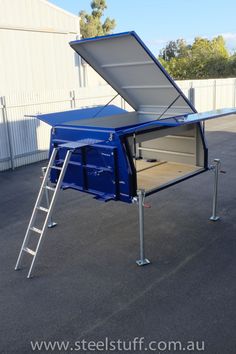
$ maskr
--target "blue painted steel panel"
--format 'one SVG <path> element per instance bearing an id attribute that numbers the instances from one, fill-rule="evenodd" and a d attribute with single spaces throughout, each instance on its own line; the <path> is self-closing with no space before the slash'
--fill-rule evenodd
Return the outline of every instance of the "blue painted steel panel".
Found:
<path id="1" fill-rule="evenodd" d="M 126 112 L 126 110 L 120 108 L 114 105 L 110 105 L 105 107 L 103 106 L 99 106 L 88 108 L 79 109 L 61 112 L 34 115 L 33 117 L 43 121 L 48 124 L 52 126 L 60 125 L 66 122 L 76 120 L 88 118 L 100 117 L 113 115 L 116 114 L 121 114 Z"/>
<path id="2" fill-rule="evenodd" d="M 126 128 L 126 127 L 139 126 L 144 123 L 156 121 L 158 116 L 151 114 L 140 114 L 136 112 L 128 112 L 123 114 L 103 117 L 98 117 L 91 119 L 84 119 L 66 122 L 64 125 L 74 127 L 84 127 L 96 129 L 108 129 L 116 131 Z"/>
<path id="3" fill-rule="evenodd" d="M 92 194 L 96 197 L 106 201 L 111 199 L 124 201 L 130 203 L 136 191 L 135 186 L 132 181 L 132 171 L 125 144 L 124 139 L 113 132 L 95 131 L 91 129 L 82 129 L 68 128 L 64 126 L 59 126 L 52 130 L 51 139 L 51 149 L 67 141 L 77 143 L 78 137 L 82 139 L 96 139 L 103 140 L 103 142 L 89 146 L 84 146 L 76 150 L 72 155 L 63 183 L 63 188 L 71 188 L 88 193 Z M 65 157 L 66 149 L 59 149 L 56 161 L 56 166 L 61 166 Z M 51 181 L 54 182 L 58 179 L 59 171 L 52 169 L 51 177 Z"/>

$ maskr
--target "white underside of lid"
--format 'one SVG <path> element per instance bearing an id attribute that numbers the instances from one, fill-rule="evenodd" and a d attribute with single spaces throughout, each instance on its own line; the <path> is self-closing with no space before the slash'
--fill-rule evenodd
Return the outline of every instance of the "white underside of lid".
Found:
<path id="1" fill-rule="evenodd" d="M 161 65 L 152 55 L 134 32 L 115 35 L 100 37 L 87 40 L 76 41 L 71 43 L 72 48 L 80 55 L 137 111 L 154 112 L 161 114 L 167 109 L 167 114 L 171 108 L 171 115 L 178 114 L 194 112 L 194 109 L 191 104 L 181 91 L 165 71 Z"/>

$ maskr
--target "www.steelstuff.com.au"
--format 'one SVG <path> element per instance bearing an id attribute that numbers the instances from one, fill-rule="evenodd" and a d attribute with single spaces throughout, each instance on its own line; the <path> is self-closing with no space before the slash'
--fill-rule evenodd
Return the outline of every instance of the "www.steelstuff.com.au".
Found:
<path id="1" fill-rule="evenodd" d="M 104 340 L 95 341 L 91 340 L 87 340 L 83 339 L 78 341 L 72 342 L 64 340 L 65 341 L 31 341 L 30 344 L 32 351 L 53 352 L 67 352 L 65 351 L 71 352 L 75 351 L 88 352 L 111 352 L 115 351 L 126 352 L 163 352 L 170 353 L 183 351 L 184 352 L 203 352 L 205 349 L 205 341 L 191 341 L 191 340 L 184 342 L 176 340 L 164 341 L 158 341 L 154 340 L 148 341 L 143 337 L 136 337 L 130 340 L 123 340 L 121 339 L 113 340 L 109 338 L 104 338 Z"/>

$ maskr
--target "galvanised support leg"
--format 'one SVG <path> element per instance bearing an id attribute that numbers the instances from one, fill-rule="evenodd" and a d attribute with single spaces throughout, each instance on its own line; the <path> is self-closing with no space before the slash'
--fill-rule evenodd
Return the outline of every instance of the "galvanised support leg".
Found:
<path id="1" fill-rule="evenodd" d="M 144 239 L 144 207 L 145 191 L 143 190 L 138 190 L 137 193 L 137 201 L 139 209 L 139 224 L 140 242 L 140 259 L 136 261 L 137 265 L 140 266 L 146 265 L 150 263 L 150 261 L 149 260 L 145 258 Z"/>
<path id="2" fill-rule="evenodd" d="M 218 179 L 219 175 L 220 161 L 219 159 L 214 159 L 215 165 L 211 166 L 211 168 L 214 172 L 214 189 L 213 200 L 212 211 L 212 215 L 209 219 L 212 221 L 216 221 L 219 220 L 219 216 L 217 216 L 217 208 L 218 190 Z"/>
<path id="3" fill-rule="evenodd" d="M 49 192 L 46 188 L 45 190 L 45 194 L 47 207 L 49 210 L 50 203 L 49 196 Z M 55 222 L 53 222 L 52 217 L 51 215 L 48 222 L 48 228 L 52 228 L 56 226 L 58 224 Z M 47 167 L 42 167 L 42 170 L 43 178 L 46 172 Z"/>

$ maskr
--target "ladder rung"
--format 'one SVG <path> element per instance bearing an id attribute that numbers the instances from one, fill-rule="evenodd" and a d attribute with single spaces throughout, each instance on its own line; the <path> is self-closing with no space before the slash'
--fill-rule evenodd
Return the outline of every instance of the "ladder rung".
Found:
<path id="1" fill-rule="evenodd" d="M 47 212 L 50 210 L 41 206 L 40 206 L 38 207 L 37 208 L 37 209 L 43 211 L 47 213 Z"/>
<path id="2" fill-rule="evenodd" d="M 26 247 L 22 249 L 24 250 L 24 251 L 34 256 L 36 255 L 36 252 L 31 249 L 30 249 L 27 247 Z"/>
<path id="3" fill-rule="evenodd" d="M 41 232 L 43 231 L 35 227 L 31 227 L 30 230 L 35 232 L 39 234 L 43 233 Z"/>
<path id="4" fill-rule="evenodd" d="M 55 188 L 48 186 L 43 187 L 47 189 L 49 190 L 54 191 L 55 191 Z"/>
<path id="5" fill-rule="evenodd" d="M 52 169 L 62 170 L 62 167 L 60 167 L 52 165 L 52 166 L 49 167 Z"/>

